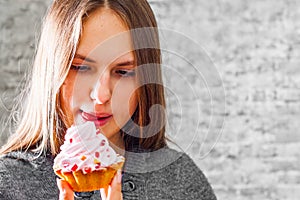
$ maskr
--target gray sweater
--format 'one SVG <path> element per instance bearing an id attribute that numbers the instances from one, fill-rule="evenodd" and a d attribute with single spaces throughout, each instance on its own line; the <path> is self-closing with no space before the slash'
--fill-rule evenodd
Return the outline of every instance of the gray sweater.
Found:
<path id="1" fill-rule="evenodd" d="M 214 193 L 205 176 L 195 164 L 188 155 L 168 148 L 164 148 L 155 152 L 135 153 L 126 153 L 125 157 L 126 159 L 122 180 L 122 187 L 123 199 L 134 200 L 132 199 L 151 200 L 176 199 L 181 200 L 187 199 L 212 200 L 216 200 Z M 29 199 L 58 199 L 58 190 L 56 184 L 56 177 L 52 169 L 53 161 L 53 157 L 48 155 L 34 159 L 34 154 L 30 152 L 12 152 L 0 158 L 0 199 L 10 200 Z M 98 190 L 88 198 L 83 199 L 101 199 Z"/>

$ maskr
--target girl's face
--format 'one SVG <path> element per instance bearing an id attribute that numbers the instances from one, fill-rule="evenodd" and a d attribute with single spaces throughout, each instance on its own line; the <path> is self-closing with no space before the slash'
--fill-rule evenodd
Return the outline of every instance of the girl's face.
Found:
<path id="1" fill-rule="evenodd" d="M 136 65 L 132 47 L 131 38 L 127 28 L 119 17 L 112 10 L 101 8 L 90 14 L 84 23 L 79 45 L 68 75 L 61 89 L 62 99 L 62 106 L 68 117 L 72 119 L 72 123 L 76 124 L 80 124 L 86 121 L 90 121 L 94 122 L 97 128 L 113 142 L 117 144 L 121 134 L 117 134 L 122 126 L 128 121 L 136 109 L 137 105 L 137 97 L 136 90 L 137 86 L 135 72 Z"/>

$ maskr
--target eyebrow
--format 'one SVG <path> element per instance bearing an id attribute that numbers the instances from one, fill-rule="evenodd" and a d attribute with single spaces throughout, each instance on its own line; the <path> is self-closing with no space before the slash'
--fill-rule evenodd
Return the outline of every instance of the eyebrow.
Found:
<path id="1" fill-rule="evenodd" d="M 74 58 L 77 58 L 87 61 L 87 62 L 96 63 L 96 61 L 92 59 L 87 57 L 80 54 L 78 54 L 76 53 Z"/>
<path id="2" fill-rule="evenodd" d="M 123 66 L 134 65 L 135 64 L 134 60 L 129 60 L 127 61 L 118 63 L 117 66 Z"/>
<path id="3" fill-rule="evenodd" d="M 88 62 L 95 63 L 96 63 L 96 61 L 92 59 L 87 57 L 80 54 L 78 54 L 76 53 L 74 57 L 74 58 L 78 58 Z M 134 65 L 135 63 L 135 61 L 131 59 L 127 59 L 129 60 L 122 62 L 122 61 L 117 64 L 117 66 L 123 66 Z"/>

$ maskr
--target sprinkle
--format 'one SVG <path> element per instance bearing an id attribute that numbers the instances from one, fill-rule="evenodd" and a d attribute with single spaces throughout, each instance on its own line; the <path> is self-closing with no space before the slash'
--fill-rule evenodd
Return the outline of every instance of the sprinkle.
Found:
<path id="1" fill-rule="evenodd" d="M 105 140 L 102 140 L 100 144 L 100 146 L 104 146 L 106 142 Z"/>
<path id="2" fill-rule="evenodd" d="M 110 156 L 111 155 L 107 155 L 108 159 Z"/>
<path id="3" fill-rule="evenodd" d="M 95 169 L 99 169 L 101 166 L 100 162 L 99 164 L 98 162 L 95 166 Z"/>
<path id="4" fill-rule="evenodd" d="M 99 158 L 100 154 L 99 152 L 95 152 L 95 157 L 98 158 Z"/>
<path id="5" fill-rule="evenodd" d="M 71 137 L 70 139 L 70 143 L 72 143 L 73 139 Z"/>
<path id="6" fill-rule="evenodd" d="M 109 152 L 109 149 L 106 149 L 107 152 Z"/>
<path id="7" fill-rule="evenodd" d="M 62 165 L 65 169 L 66 168 L 70 165 L 69 161 L 62 161 Z"/>
<path id="8" fill-rule="evenodd" d="M 100 164 L 100 161 L 96 159 L 94 159 L 94 164 Z"/>
<path id="9" fill-rule="evenodd" d="M 86 159 L 86 156 L 83 155 L 80 159 L 83 161 Z"/>
<path id="10" fill-rule="evenodd" d="M 75 163 L 71 169 L 72 171 L 76 171 L 78 167 Z"/>
<path id="11" fill-rule="evenodd" d="M 85 168 L 84 166 L 84 171 L 87 173 L 91 172 L 91 167 L 86 166 Z"/>

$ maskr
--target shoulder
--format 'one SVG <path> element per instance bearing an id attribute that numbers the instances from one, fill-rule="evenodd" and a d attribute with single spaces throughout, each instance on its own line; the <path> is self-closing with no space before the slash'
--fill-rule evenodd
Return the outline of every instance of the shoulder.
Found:
<path id="1" fill-rule="evenodd" d="M 3 187 L 9 187 L 9 185 L 14 185 L 18 186 L 23 184 L 24 180 L 27 180 L 31 178 L 33 174 L 33 172 L 39 173 L 39 168 L 38 161 L 35 161 L 34 158 L 33 154 L 28 152 L 11 152 L 9 153 L 1 156 L 0 159 L 0 186 L 3 190 Z"/>
<path id="2" fill-rule="evenodd" d="M 23 176 L 32 175 L 32 171 L 38 174 L 41 173 L 49 171 L 51 169 L 52 171 L 52 166 L 53 160 L 51 157 L 43 155 L 42 156 L 38 156 L 37 154 L 27 151 L 28 152 L 18 151 L 19 152 L 15 151 L 16 152 L 11 152 L 7 154 L 3 155 L 0 156 L 0 173 L 1 175 L 5 174 L 7 176 L 15 176 L 15 178 L 22 178 L 22 175 Z M 18 173 L 22 174 L 21 175 L 20 177 L 17 177 Z"/>
<path id="3" fill-rule="evenodd" d="M 7 177 L 15 175 L 14 171 L 17 169 L 22 168 L 27 168 L 30 163 L 27 158 L 26 160 L 25 157 L 27 154 L 28 153 L 12 152 L 4 155 L 2 155 L 0 157 L 0 179 L 2 179 L 0 182 L 4 181 L 3 178 L 4 177 L 8 178 Z M 21 155 L 23 156 L 20 156 Z"/>
<path id="4" fill-rule="evenodd" d="M 35 154 L 31 152 L 17 151 L 13 152 L 11 152 L 7 154 L 3 155 L 0 156 L 0 171 L 4 171 L 9 172 L 13 170 L 14 172 L 19 169 L 28 170 L 33 169 L 37 169 L 48 161 L 48 162 L 51 160 L 47 160 L 44 156 L 39 157 Z"/>
<path id="5" fill-rule="evenodd" d="M 190 156 L 183 152 L 179 152 L 172 149 L 173 158 L 178 158 L 174 162 L 158 171 L 157 173 L 153 173 L 155 177 L 160 177 L 168 183 L 169 191 L 173 192 L 172 196 L 181 199 L 186 199 L 187 197 L 190 199 L 215 200 L 216 198 L 212 188 L 203 172 L 195 163 Z"/>
<path id="6" fill-rule="evenodd" d="M 158 151 L 149 153 L 151 154 L 145 155 L 145 162 L 140 162 L 146 165 L 142 168 L 147 170 L 146 174 L 147 178 L 146 182 L 148 194 L 154 194 L 156 193 L 172 199 L 191 199 L 212 200 L 216 200 L 216 197 L 211 186 L 208 181 L 206 177 L 199 167 L 195 163 L 186 153 L 178 151 L 169 148 L 165 148 Z M 136 161 L 135 164 L 137 166 L 139 165 Z"/>
<path id="7" fill-rule="evenodd" d="M 179 158 L 176 161 L 172 163 L 171 168 L 172 166 L 172 165 L 179 169 L 180 169 L 180 174 L 181 178 L 188 177 L 186 178 L 192 179 L 194 176 L 195 178 L 197 177 L 201 180 L 207 181 L 206 180 L 206 178 L 200 168 L 196 165 L 194 161 L 190 156 L 183 152 L 178 153 L 180 154 Z"/>
<path id="8" fill-rule="evenodd" d="M 51 159 L 48 159 L 45 157 L 36 158 L 36 155 L 30 152 L 12 152 L 7 154 L 0 157 L 0 199 L 5 196 L 5 199 L 26 199 L 30 196 L 38 199 L 40 195 L 42 195 L 44 190 L 52 191 L 53 193 L 45 194 L 48 195 L 57 195 L 55 181 L 55 176 L 53 172 L 52 167 Z M 40 193 L 35 193 L 36 188 L 39 188 Z"/>

